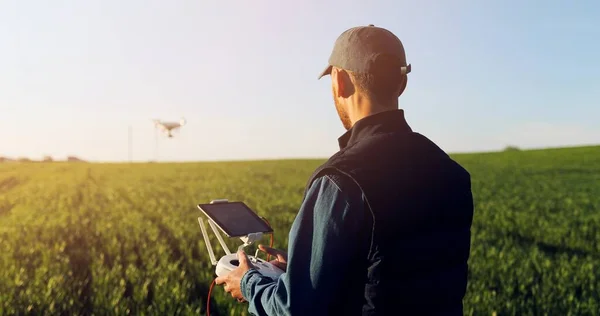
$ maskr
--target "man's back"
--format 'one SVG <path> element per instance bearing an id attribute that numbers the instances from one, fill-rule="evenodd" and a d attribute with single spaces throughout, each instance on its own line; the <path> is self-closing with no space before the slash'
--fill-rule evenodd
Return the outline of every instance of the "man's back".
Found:
<path id="1" fill-rule="evenodd" d="M 363 260 L 351 264 L 363 270 L 365 282 L 349 283 L 349 292 L 364 293 L 362 309 L 364 315 L 403 313 L 424 315 L 431 314 L 462 315 L 462 299 L 465 293 L 467 281 L 467 263 L 470 247 L 470 229 L 473 213 L 473 206 L 469 174 L 433 143 L 423 136 L 412 131 L 404 119 L 403 111 L 397 110 L 373 115 L 358 122 L 340 141 L 341 150 L 317 170 L 309 182 L 323 174 L 340 174 L 351 180 L 362 190 L 366 204 L 365 210 L 371 213 L 370 221 L 364 222 L 364 229 L 370 232 L 370 246 L 365 251 Z M 344 311 L 345 306 L 334 306 L 334 310 Z M 347 183 L 339 183 L 343 190 Z"/>

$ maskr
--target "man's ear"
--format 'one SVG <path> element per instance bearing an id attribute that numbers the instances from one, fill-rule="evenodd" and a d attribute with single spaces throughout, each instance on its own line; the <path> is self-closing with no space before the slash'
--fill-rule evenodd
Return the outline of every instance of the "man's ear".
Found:
<path id="1" fill-rule="evenodd" d="M 407 85 L 408 77 L 407 75 L 404 75 L 401 81 L 398 92 L 398 97 L 402 95 L 405 90 Z"/>
<path id="2" fill-rule="evenodd" d="M 346 98 L 354 93 L 354 86 L 348 72 L 342 69 L 337 68 L 333 67 L 331 74 L 332 78 L 337 88 L 336 91 L 336 97 Z"/>
<path id="3" fill-rule="evenodd" d="M 330 74 L 332 84 L 332 88 L 334 95 L 334 96 L 336 99 L 339 95 L 339 91 L 338 74 L 337 69 L 334 67 L 332 67 Z"/>

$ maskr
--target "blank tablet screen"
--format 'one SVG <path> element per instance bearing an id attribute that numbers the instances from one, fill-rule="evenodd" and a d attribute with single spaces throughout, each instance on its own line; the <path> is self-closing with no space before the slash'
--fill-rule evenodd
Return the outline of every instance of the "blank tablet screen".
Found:
<path id="1" fill-rule="evenodd" d="M 251 233 L 269 233 L 273 231 L 271 227 L 264 221 L 246 205 L 242 202 L 229 202 L 225 203 L 205 204 L 198 205 L 199 209 L 201 210 L 211 219 L 230 237 L 238 237 L 245 236 Z"/>

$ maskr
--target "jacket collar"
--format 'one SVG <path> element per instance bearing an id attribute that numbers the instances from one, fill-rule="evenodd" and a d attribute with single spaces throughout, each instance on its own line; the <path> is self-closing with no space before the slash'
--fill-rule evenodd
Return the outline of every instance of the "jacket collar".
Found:
<path id="1" fill-rule="evenodd" d="M 412 132 L 412 130 L 407 123 L 402 109 L 395 109 L 393 110 L 385 111 L 365 117 L 358 121 L 345 133 L 337 139 L 341 150 L 365 138 L 378 134 L 397 132 L 406 133 Z"/>

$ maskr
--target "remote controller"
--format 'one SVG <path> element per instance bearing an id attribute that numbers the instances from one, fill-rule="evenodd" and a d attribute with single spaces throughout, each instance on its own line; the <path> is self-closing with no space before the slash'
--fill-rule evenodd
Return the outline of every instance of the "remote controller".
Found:
<path id="1" fill-rule="evenodd" d="M 230 202 L 226 199 L 221 199 L 217 200 L 213 200 L 208 204 L 199 204 L 198 208 L 209 218 L 208 222 L 219 242 L 226 254 L 217 261 L 210 243 L 204 221 L 201 216 L 197 218 L 202 231 L 202 233 L 212 264 L 217 266 L 215 272 L 218 277 L 226 275 L 239 266 L 239 261 L 237 253 L 231 253 L 229 249 L 220 234 L 218 228 L 226 232 L 227 236 L 237 236 L 244 242 L 238 249 L 238 251 L 260 239 L 264 232 L 272 232 L 272 228 L 246 206 L 241 202 Z M 254 256 L 247 256 L 253 267 L 261 274 L 274 280 L 278 279 L 284 271 L 272 264 L 262 259 L 258 258 L 258 249 Z M 234 218 L 242 218 L 240 221 L 250 223 L 252 227 L 246 227 L 244 233 L 230 231 L 231 228 L 227 228 L 228 224 L 234 227 L 237 225 L 235 221 L 231 223 Z M 229 215 L 223 217 L 219 215 L 224 213 Z M 218 227 L 215 221 L 222 225 Z"/>
<path id="2" fill-rule="evenodd" d="M 283 271 L 274 265 L 262 259 L 254 257 L 255 256 L 248 255 L 248 258 L 256 270 L 263 275 L 270 278 L 274 280 L 278 279 L 279 277 L 285 271 Z M 218 262 L 216 266 L 216 275 L 219 277 L 223 276 L 235 269 L 239 266 L 239 261 L 237 253 L 233 253 L 228 255 L 223 256 Z"/>

